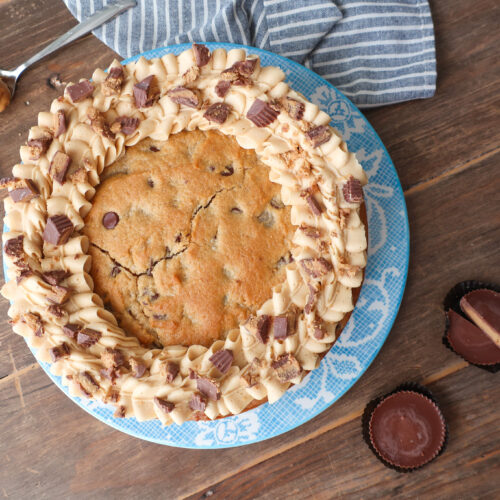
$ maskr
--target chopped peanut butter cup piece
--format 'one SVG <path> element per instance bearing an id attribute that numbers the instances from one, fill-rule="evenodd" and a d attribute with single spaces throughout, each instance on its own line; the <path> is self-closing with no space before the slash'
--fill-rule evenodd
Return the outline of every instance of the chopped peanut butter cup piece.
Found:
<path id="1" fill-rule="evenodd" d="M 17 203 L 20 202 L 27 202 L 35 198 L 39 197 L 39 191 L 35 183 L 31 179 L 17 178 L 4 178 L 0 180 L 0 188 L 9 188 L 9 194 L 13 202 Z"/>
<path id="2" fill-rule="evenodd" d="M 72 173 L 68 175 L 68 176 L 72 183 L 83 183 L 88 181 L 87 171 L 86 171 L 84 167 L 80 167 Z"/>
<path id="3" fill-rule="evenodd" d="M 253 103 L 248 111 L 246 116 L 250 120 L 258 127 L 263 127 L 267 126 L 273 122 L 277 117 L 280 112 L 273 108 L 270 104 L 259 99 L 256 99 Z"/>
<path id="4" fill-rule="evenodd" d="M 308 284 L 309 292 L 306 304 L 304 308 L 304 312 L 307 314 L 311 313 L 311 312 L 314 308 L 316 304 L 318 296 L 318 290 L 310 284 Z"/>
<path id="5" fill-rule="evenodd" d="M 154 402 L 157 407 L 162 411 L 167 414 L 172 412 L 175 408 L 175 404 L 163 398 L 155 397 L 154 398 Z"/>
<path id="6" fill-rule="evenodd" d="M 313 195 L 309 195 L 305 198 L 311 210 L 314 215 L 319 216 L 323 212 L 323 208 L 317 200 Z"/>
<path id="7" fill-rule="evenodd" d="M 220 389 L 219 385 L 217 381 L 211 378 L 198 376 L 196 380 L 197 388 L 200 393 L 209 399 L 215 401 L 220 399 L 221 395 Z"/>
<path id="8" fill-rule="evenodd" d="M 304 233 L 307 237 L 314 239 L 317 239 L 321 237 L 321 230 L 317 228 L 309 226 L 303 225 L 302 224 L 299 228 L 303 234 Z"/>
<path id="9" fill-rule="evenodd" d="M 102 335 L 101 332 L 88 328 L 84 328 L 78 332 L 76 336 L 76 340 L 78 344 L 84 347 L 89 347 L 93 345 L 98 342 Z"/>
<path id="10" fill-rule="evenodd" d="M 125 418 L 126 414 L 126 410 L 125 406 L 121 405 L 119 406 L 118 406 L 113 414 L 113 417 L 116 418 Z"/>
<path id="11" fill-rule="evenodd" d="M 214 353 L 209 359 L 209 360 L 220 372 L 224 374 L 228 372 L 232 364 L 234 357 L 233 352 L 228 349 L 223 349 Z"/>
<path id="12" fill-rule="evenodd" d="M 73 231 L 74 227 L 69 218 L 64 215 L 56 215 L 48 218 L 47 223 L 42 236 L 45 241 L 54 245 L 61 245 L 67 242 Z"/>
<path id="13" fill-rule="evenodd" d="M 83 394 L 88 397 L 92 397 L 93 394 L 98 391 L 100 387 L 93 377 L 88 371 L 84 371 L 74 376 L 74 381 L 79 387 Z"/>
<path id="14" fill-rule="evenodd" d="M 226 80 L 220 80 L 216 85 L 214 90 L 215 90 L 216 95 L 221 98 L 225 97 L 229 90 L 231 86 L 231 82 Z"/>
<path id="15" fill-rule="evenodd" d="M 61 286 L 56 285 L 51 287 L 51 291 L 47 293 L 47 300 L 57 305 L 61 305 L 68 300 L 70 296 L 70 292 L 69 288 Z"/>
<path id="16" fill-rule="evenodd" d="M 263 315 L 261 316 L 250 316 L 243 326 L 248 332 L 256 337 L 260 342 L 265 344 L 267 341 L 269 336 L 270 318 L 268 315 Z"/>
<path id="17" fill-rule="evenodd" d="M 167 94 L 173 102 L 182 105 L 195 109 L 199 107 L 201 103 L 198 93 L 185 87 L 177 87 L 168 91 Z"/>
<path id="18" fill-rule="evenodd" d="M 49 169 L 49 176 L 60 184 L 62 185 L 65 181 L 66 174 L 71 163 L 71 158 L 66 154 L 61 151 L 57 151 L 52 159 Z"/>
<path id="19" fill-rule="evenodd" d="M 273 320 L 273 334 L 275 339 L 280 340 L 284 340 L 289 336 L 295 333 L 296 329 L 297 316 L 295 310 L 289 311 L 286 314 L 274 317 Z"/>
<path id="20" fill-rule="evenodd" d="M 61 135 L 66 132 L 67 128 L 66 119 L 65 114 L 63 110 L 59 110 L 53 115 L 54 131 L 54 137 L 57 138 Z"/>
<path id="21" fill-rule="evenodd" d="M 191 398 L 189 405 L 190 409 L 194 411 L 199 411 L 204 412 L 206 408 L 206 398 L 202 395 L 199 393 L 194 393 Z"/>
<path id="22" fill-rule="evenodd" d="M 306 136 L 309 140 L 313 147 L 316 148 L 324 144 L 330 140 L 332 133 L 328 126 L 322 125 L 310 129 L 306 134 Z"/>
<path id="23" fill-rule="evenodd" d="M 106 138 L 111 139 L 115 139 L 115 134 L 111 130 L 105 119 L 104 115 L 96 109 L 91 107 L 87 110 L 87 115 L 90 121 L 91 126 L 94 132 Z"/>
<path id="24" fill-rule="evenodd" d="M 4 250 L 5 254 L 11 257 L 21 257 L 24 253 L 23 245 L 24 235 L 17 236 L 19 237 L 8 239 L 4 246 Z"/>
<path id="25" fill-rule="evenodd" d="M 111 348 L 107 347 L 101 354 L 101 359 L 104 365 L 108 369 L 112 369 L 117 368 L 124 365 L 125 359 L 123 353 L 118 349 Z"/>
<path id="26" fill-rule="evenodd" d="M 176 363 L 171 361 L 167 361 L 169 362 L 163 363 L 160 367 L 160 372 L 162 376 L 164 376 L 167 383 L 172 383 L 173 381 L 177 376 L 179 372 L 179 365 Z"/>
<path id="27" fill-rule="evenodd" d="M 34 160 L 38 160 L 48 149 L 53 139 L 51 134 L 47 133 L 40 137 L 28 140 L 27 144 L 29 148 L 30 159 Z"/>
<path id="28" fill-rule="evenodd" d="M 323 339 L 326 333 L 326 330 L 324 324 L 322 320 L 318 318 L 316 318 L 313 323 L 314 338 L 318 340 L 319 340 Z"/>
<path id="29" fill-rule="evenodd" d="M 210 51 L 206 46 L 201 44 L 193 43 L 192 48 L 196 63 L 198 67 L 204 66 L 209 62 L 210 58 Z"/>
<path id="30" fill-rule="evenodd" d="M 204 116 L 208 121 L 213 122 L 220 124 L 224 123 L 227 119 L 231 110 L 231 106 L 228 104 L 220 102 L 222 103 L 215 103 L 208 107 L 204 114 Z"/>
<path id="31" fill-rule="evenodd" d="M 158 87 L 155 75 L 150 75 L 141 81 L 133 86 L 133 91 L 136 108 L 140 108 L 150 107 L 160 98 L 160 91 Z"/>
<path id="32" fill-rule="evenodd" d="M 133 134 L 138 127 L 140 122 L 139 118 L 120 116 L 114 122 L 111 126 L 111 131 L 114 133 L 122 132 L 125 135 L 129 135 Z"/>
<path id="33" fill-rule="evenodd" d="M 29 328 L 33 331 L 34 335 L 38 337 L 42 337 L 44 333 L 43 323 L 41 318 L 39 314 L 35 313 L 28 312 L 21 316 L 21 321 L 29 326 Z"/>
<path id="34" fill-rule="evenodd" d="M 254 72 L 256 68 L 258 60 L 257 58 L 250 58 L 252 59 L 247 59 L 243 61 L 238 61 L 233 64 L 232 68 L 239 74 L 245 77 L 251 76 Z"/>
<path id="35" fill-rule="evenodd" d="M 129 360 L 128 360 L 132 373 L 135 378 L 139 378 L 143 376 L 146 371 L 147 368 L 145 364 L 139 361 L 134 358 L 129 358 Z"/>
<path id="36" fill-rule="evenodd" d="M 300 262 L 303 268 L 309 276 L 315 278 L 319 278 L 325 275 L 333 269 L 332 264 L 323 257 L 313 258 L 302 259 Z"/>
<path id="37" fill-rule="evenodd" d="M 66 88 L 66 92 L 74 104 L 82 101 L 88 97 L 92 95 L 94 88 L 90 81 L 86 80 L 82 80 L 82 81 L 76 84 L 71 85 Z"/>
<path id="38" fill-rule="evenodd" d="M 298 121 L 302 119 L 304 114 L 305 108 L 305 104 L 302 102 L 296 100 L 289 97 L 285 97 L 281 100 L 281 104 L 286 113 L 293 119 Z"/>
<path id="39" fill-rule="evenodd" d="M 63 331 L 64 334 L 68 337 L 76 341 L 76 337 L 78 333 L 82 329 L 80 325 L 76 324 L 70 324 L 68 323 L 62 327 Z"/>
<path id="40" fill-rule="evenodd" d="M 52 361 L 55 362 L 64 357 L 67 357 L 70 353 L 70 348 L 68 344 L 64 342 L 63 343 L 50 349 L 49 351 Z"/>
<path id="41" fill-rule="evenodd" d="M 285 383 L 297 377 L 301 373 L 301 369 L 300 365 L 294 356 L 290 353 L 285 353 L 287 354 L 280 355 L 276 360 L 271 363 L 271 367 L 274 369 L 279 380 L 283 383 Z"/>
<path id="42" fill-rule="evenodd" d="M 244 370 L 241 375 L 241 384 L 246 387 L 253 387 L 257 385 L 260 381 L 260 375 L 259 370 L 261 365 L 261 361 L 257 358 L 253 358 L 255 359 L 250 363 L 247 366 Z"/>
<path id="43" fill-rule="evenodd" d="M 363 200 L 363 193 L 361 183 L 359 180 L 351 176 L 347 182 L 343 184 L 342 190 L 344 198 L 347 202 L 352 203 L 361 203 Z"/>
<path id="44" fill-rule="evenodd" d="M 106 96 L 116 95 L 120 92 L 124 79 L 124 73 L 122 67 L 112 67 L 109 71 L 107 76 L 105 80 L 102 84 L 102 93 Z"/>

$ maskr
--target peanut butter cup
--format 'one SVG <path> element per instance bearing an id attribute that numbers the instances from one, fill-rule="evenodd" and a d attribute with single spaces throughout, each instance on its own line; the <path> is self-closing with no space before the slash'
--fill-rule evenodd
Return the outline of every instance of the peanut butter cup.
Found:
<path id="1" fill-rule="evenodd" d="M 365 440 L 377 457 L 385 465 L 400 472 L 410 472 L 427 464 L 439 455 L 444 449 L 447 436 L 447 430 L 444 418 L 439 408 L 431 394 L 427 389 L 415 384 L 407 384 L 386 395 L 371 402 L 365 410 L 364 421 Z"/>

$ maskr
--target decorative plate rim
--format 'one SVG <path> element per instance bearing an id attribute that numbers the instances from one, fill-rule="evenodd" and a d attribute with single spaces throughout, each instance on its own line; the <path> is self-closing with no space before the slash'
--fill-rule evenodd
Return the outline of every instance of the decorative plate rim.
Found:
<path id="1" fill-rule="evenodd" d="M 292 67 L 292 73 L 300 72 L 319 80 L 329 89 L 342 98 L 362 120 L 364 125 L 374 138 L 377 145 L 382 151 L 384 158 L 392 168 L 395 178 L 395 194 L 402 202 L 402 213 L 404 225 L 404 237 L 403 244 L 404 258 L 399 295 L 395 301 L 392 316 L 387 318 L 386 330 L 378 340 L 378 344 L 363 365 L 360 370 L 345 387 L 328 402 L 319 407 L 304 418 L 293 422 L 289 425 L 283 425 L 263 435 L 258 435 L 254 438 L 244 442 L 222 443 L 218 442 L 210 445 L 174 442 L 156 438 L 123 426 L 124 421 L 136 419 L 116 419 L 112 417 L 105 417 L 96 412 L 94 407 L 83 402 L 81 398 L 71 396 L 61 382 L 60 377 L 52 374 L 50 370 L 50 364 L 39 360 L 36 355 L 36 349 L 29 347 L 36 360 L 45 372 L 58 388 L 88 413 L 102 422 L 115 429 L 137 438 L 160 444 L 189 449 L 217 449 L 248 445 L 278 436 L 296 428 L 317 416 L 328 408 L 345 394 L 362 376 L 370 366 L 384 344 L 398 314 L 404 293 L 409 267 L 410 239 L 408 215 L 402 187 L 392 160 L 384 144 L 374 129 L 359 109 L 343 94 L 331 84 L 305 66 L 284 57 L 259 48 L 231 43 L 219 42 L 203 42 L 211 49 L 220 48 L 231 49 L 236 48 L 243 49 L 252 54 L 265 55 L 273 60 L 272 65 Z M 192 43 L 186 43 L 153 49 L 121 61 L 123 65 L 137 60 L 142 56 L 148 59 L 161 56 L 167 53 L 179 53 L 191 47 Z M 286 395 L 273 405 L 266 403 L 256 408 L 240 414 L 208 422 L 187 422 L 181 425 L 198 425 L 201 431 L 203 426 L 224 422 L 230 422 L 257 412 L 264 406 L 276 407 L 286 399 Z M 298 387 L 306 386 L 311 377 L 309 373 Z M 4 258 L 3 263 L 4 278 L 7 283 L 6 263 Z M 345 329 L 353 322 L 352 316 Z M 3 232 L 9 231 L 4 223 Z M 362 291 L 366 287 L 366 283 L 363 283 Z M 138 422 L 139 426 L 148 422 Z M 349 147 L 351 151 L 357 152 L 353 148 Z"/>

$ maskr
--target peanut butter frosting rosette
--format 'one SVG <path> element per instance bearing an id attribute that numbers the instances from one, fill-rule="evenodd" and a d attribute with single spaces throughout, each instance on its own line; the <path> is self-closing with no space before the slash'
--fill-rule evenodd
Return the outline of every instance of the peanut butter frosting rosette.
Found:
<path id="1" fill-rule="evenodd" d="M 9 230 L 2 235 L 8 280 L 1 292 L 11 303 L 9 314 L 14 331 L 25 338 L 36 351 L 38 359 L 52 363 L 51 372 L 60 376 L 72 395 L 94 398 L 116 406 L 115 417 L 135 416 L 138 420 L 159 419 L 164 425 L 195 419 L 213 419 L 236 414 L 262 403 L 277 401 L 291 385 L 299 383 L 308 371 L 314 370 L 337 338 L 351 311 L 363 279 L 367 246 L 362 186 L 367 180 L 362 168 L 337 131 L 329 127 L 330 117 L 284 83 L 285 74 L 277 67 L 261 67 L 258 57 L 248 57 L 243 49 L 209 51 L 205 46 L 197 45 L 177 56 L 170 54 L 151 60 L 142 59 L 124 66 L 114 60 L 107 72 L 97 69 L 89 80 L 68 84 L 63 95 L 52 102 L 50 111 L 38 114 L 38 125 L 31 128 L 27 143 L 20 150 L 22 163 L 14 166 L 12 177 L 1 181 L 10 194 L 5 200 L 5 224 Z M 294 231 L 283 282 L 273 287 L 271 295 L 255 313 L 210 345 L 167 345 L 163 348 L 146 346 L 119 326 L 115 315 L 104 307 L 102 298 L 94 292 L 88 239 L 83 228 L 103 172 L 141 140 L 167 141 L 172 134 L 195 130 L 216 130 L 235 139 L 240 147 L 255 151 L 261 163 L 269 167 L 269 181 L 280 186 L 282 203 L 289 208 Z"/>

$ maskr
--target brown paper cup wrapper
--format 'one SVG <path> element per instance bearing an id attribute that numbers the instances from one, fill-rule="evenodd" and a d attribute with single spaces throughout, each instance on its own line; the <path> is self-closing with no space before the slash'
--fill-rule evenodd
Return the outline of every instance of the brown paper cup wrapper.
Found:
<path id="1" fill-rule="evenodd" d="M 379 461 L 387 467 L 401 473 L 411 473 L 427 465 L 433 461 L 444 452 L 448 442 L 449 436 L 448 426 L 437 401 L 429 389 L 415 382 L 406 382 L 397 387 L 392 391 L 384 395 L 370 401 L 365 408 L 362 418 L 362 431 L 364 441 Z M 444 438 L 442 444 L 433 457 L 424 464 L 414 467 L 400 467 L 388 461 L 382 457 L 373 444 L 370 433 L 370 423 L 373 412 L 383 400 L 398 392 L 412 392 L 417 393 L 427 398 L 434 403 L 438 410 L 444 427 Z"/>

